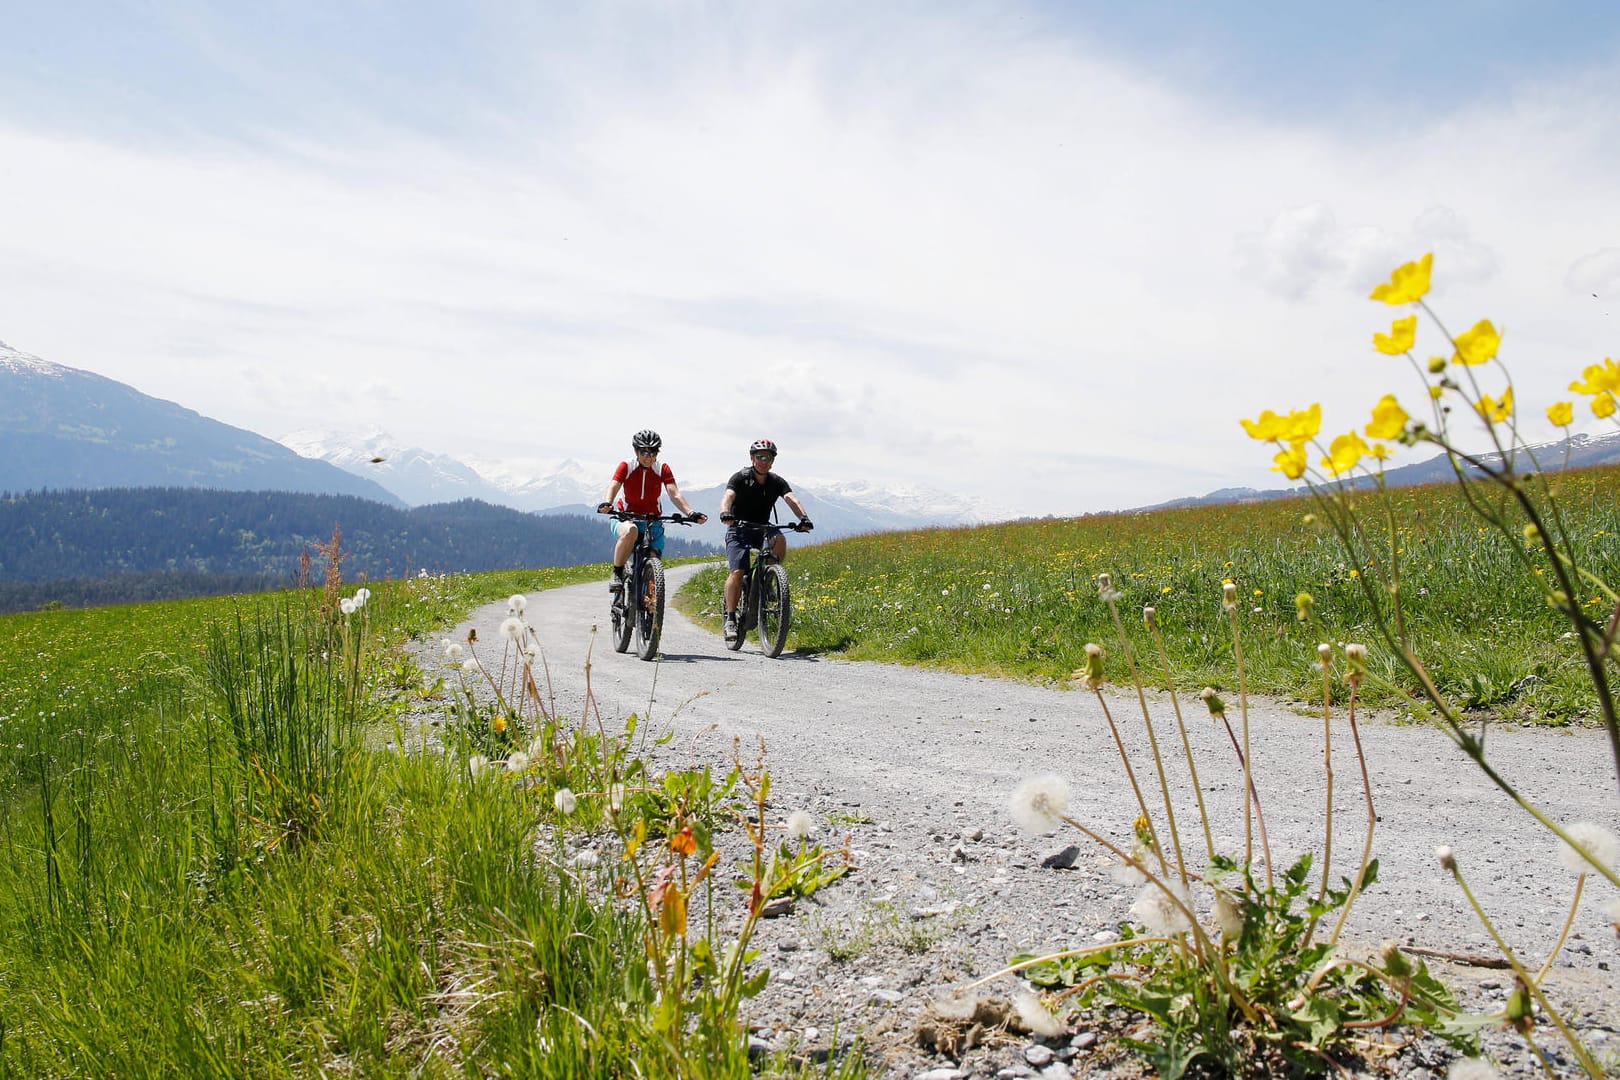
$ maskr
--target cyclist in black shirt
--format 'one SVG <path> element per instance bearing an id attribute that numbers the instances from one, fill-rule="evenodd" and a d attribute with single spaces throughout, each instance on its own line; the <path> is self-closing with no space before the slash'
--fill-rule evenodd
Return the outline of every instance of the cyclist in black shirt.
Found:
<path id="1" fill-rule="evenodd" d="M 724 585 L 724 636 L 727 641 L 734 640 L 738 632 L 736 609 L 741 595 L 745 560 L 750 546 L 764 547 L 777 562 L 783 561 L 787 545 L 780 529 L 759 524 L 770 521 L 778 499 L 783 499 L 797 516 L 803 532 L 813 528 L 806 511 L 786 480 L 771 470 L 778 450 L 773 441 L 761 438 L 749 447 L 750 465 L 734 474 L 729 480 L 720 505 L 720 520 L 728 525 L 725 540 L 730 573 Z M 757 524 L 739 526 L 738 521 Z"/>

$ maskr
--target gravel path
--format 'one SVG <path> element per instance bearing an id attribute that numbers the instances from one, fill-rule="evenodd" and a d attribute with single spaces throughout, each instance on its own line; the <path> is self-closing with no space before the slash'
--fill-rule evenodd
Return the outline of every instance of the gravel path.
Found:
<path id="1" fill-rule="evenodd" d="M 918 1041 L 919 1026 L 937 995 L 1001 968 L 1013 952 L 1092 943 L 1124 921 L 1136 890 L 1109 877 L 1106 853 L 1073 830 L 1031 839 L 1017 834 L 1007 808 L 1009 792 L 1028 775 L 1054 772 L 1069 782 L 1071 816 L 1126 846 L 1137 809 L 1101 706 L 1087 691 L 794 653 L 768 660 L 751 637 L 739 654 L 671 609 L 659 664 L 611 652 L 605 582 L 532 594 L 526 615 L 543 642 L 561 714 L 578 715 L 591 627 L 599 624 L 589 678 L 605 719 L 636 714 L 675 737 L 654 753 L 666 765 L 729 761 L 735 738 L 749 757 L 764 739 L 777 813 L 808 810 L 822 826 L 821 842 L 847 843 L 859 869 L 783 917 L 766 921 L 757 939 L 773 979 L 748 1012 L 761 1041 L 814 1049 L 860 1035 L 881 1077 L 1134 1075 L 1128 1060 L 1083 1031 L 1058 1040 L 1006 1035 L 949 1055 Z M 1557 865 L 1550 837 L 1432 728 L 1366 721 L 1360 725 L 1379 820 L 1374 841 L 1380 880 L 1356 905 L 1345 939 L 1369 947 L 1384 939 L 1451 953 L 1496 955 L 1487 935 L 1435 858 L 1435 847 L 1449 844 L 1482 903 L 1526 963 L 1538 966 L 1560 931 L 1574 877 Z M 1490 759 L 1530 800 L 1559 821 L 1591 820 L 1620 832 L 1620 800 L 1601 733 L 1501 728 L 1489 732 Z M 1323 723 L 1274 701 L 1251 701 L 1250 724 L 1257 785 L 1279 867 L 1321 844 Z M 1615 890 L 1591 880 L 1571 937 L 1547 986 L 1555 1002 L 1571 1005 L 1598 1052 L 1620 1055 L 1620 945 L 1600 912 Z M 1181 702 L 1220 852 L 1242 854 L 1241 772 L 1229 742 L 1195 696 Z M 1354 870 L 1367 814 L 1349 726 L 1341 714 L 1334 718 L 1335 822 L 1334 881 Z M 1177 796 L 1173 803 L 1190 863 L 1201 865 L 1203 844 L 1170 698 L 1156 694 L 1149 707 Z M 1136 695 L 1126 687 L 1107 698 L 1157 821 L 1163 809 Z M 1512 982 L 1502 971 L 1430 961 L 1477 1008 L 1499 1004 Z M 1434 1048 L 1422 1042 L 1394 1060 L 1391 1072 L 1415 1078 L 1444 1072 Z M 496 642 L 505 604 L 483 608 L 450 635 Z M 1533 1074 L 1515 1039 L 1489 1044 L 1510 1074 Z M 1080 850 L 1067 869 L 1042 864 L 1072 844 Z M 1012 994 L 1018 981 L 1005 977 L 982 992 Z M 671 591 L 699 567 L 670 569 Z M 1240 721 L 1235 695 L 1228 695 L 1233 726 Z"/>

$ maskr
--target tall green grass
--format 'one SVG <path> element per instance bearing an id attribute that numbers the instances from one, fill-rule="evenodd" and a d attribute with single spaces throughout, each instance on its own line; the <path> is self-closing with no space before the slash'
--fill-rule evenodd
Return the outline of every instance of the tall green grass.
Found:
<path id="1" fill-rule="evenodd" d="M 1242 599 L 1245 666 L 1250 689 L 1303 698 L 1320 693 L 1314 666 L 1316 641 L 1296 620 L 1295 595 L 1309 591 L 1322 621 L 1340 641 L 1370 639 L 1371 610 L 1356 578 L 1372 568 L 1347 564 L 1340 543 L 1311 514 L 1309 499 L 1290 499 L 856 537 L 792 550 L 787 561 L 794 597 L 793 647 L 859 659 L 879 659 L 1039 678 L 1064 678 L 1082 663 L 1084 642 L 1112 638 L 1106 607 L 1096 602 L 1096 574 L 1109 571 L 1126 610 L 1155 606 L 1178 685 L 1225 685 L 1237 669 L 1221 606 L 1222 581 L 1236 581 Z M 1563 617 L 1548 607 L 1507 544 L 1480 524 L 1451 485 L 1394 491 L 1397 546 L 1383 557 L 1399 559 L 1405 603 L 1423 655 L 1446 691 L 1460 701 L 1520 719 L 1560 723 L 1586 714 L 1592 691 Z M 1604 468 L 1557 477 L 1562 506 L 1587 566 L 1612 581 L 1620 566 L 1620 469 Z M 716 617 L 722 571 L 710 570 L 687 585 L 688 608 Z M 1355 498 L 1377 521 L 1384 518 L 1377 496 L 1370 492 Z"/>
<path id="2" fill-rule="evenodd" d="M 645 912 L 614 902 L 616 868 L 569 865 L 565 824 L 531 786 L 497 769 L 469 777 L 464 761 L 412 740 L 376 738 L 406 698 L 421 695 L 422 672 L 381 645 L 440 631 L 473 606 L 511 593 L 599 577 L 597 568 L 380 582 L 359 614 L 339 615 L 315 592 L 3 617 L 0 626 L 10 646 L 0 665 L 0 1077 L 629 1076 L 747 1076 L 742 1029 L 721 1025 L 714 1043 L 675 1049 L 653 1021 L 658 997 L 645 957 Z"/>

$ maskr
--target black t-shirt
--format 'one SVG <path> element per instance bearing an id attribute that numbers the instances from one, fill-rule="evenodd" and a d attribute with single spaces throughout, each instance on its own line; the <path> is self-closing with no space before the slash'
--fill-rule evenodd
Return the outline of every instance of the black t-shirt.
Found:
<path id="1" fill-rule="evenodd" d="M 759 481 L 751 466 L 738 471 L 728 480 L 727 489 L 735 493 L 731 506 L 731 513 L 742 521 L 768 522 L 777 500 L 792 490 L 788 482 L 776 473 L 767 473 L 763 484 Z"/>

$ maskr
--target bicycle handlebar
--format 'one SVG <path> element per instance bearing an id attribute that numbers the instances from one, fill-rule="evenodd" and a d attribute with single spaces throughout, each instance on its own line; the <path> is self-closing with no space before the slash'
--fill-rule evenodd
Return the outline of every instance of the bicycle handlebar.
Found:
<path id="1" fill-rule="evenodd" d="M 647 522 L 658 521 L 687 525 L 696 524 L 696 518 L 679 514 L 669 515 L 659 515 L 639 514 L 624 510 L 614 509 L 606 511 L 598 511 L 621 521 Z"/>
<path id="2" fill-rule="evenodd" d="M 734 519 L 727 524 L 735 527 L 773 529 L 779 529 L 803 533 L 806 529 L 803 524 L 798 522 L 783 524 L 747 521 L 740 519 Z"/>

